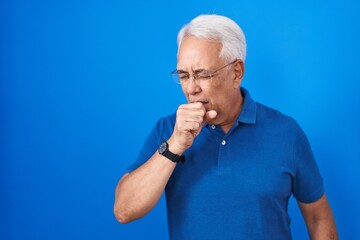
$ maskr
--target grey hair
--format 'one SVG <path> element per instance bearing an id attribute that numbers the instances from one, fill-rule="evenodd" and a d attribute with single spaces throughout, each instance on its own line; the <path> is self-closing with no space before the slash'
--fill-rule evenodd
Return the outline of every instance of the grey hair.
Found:
<path id="1" fill-rule="evenodd" d="M 191 22 L 184 26 L 182 28 L 179 32 L 177 38 L 178 52 L 183 38 L 189 36 L 193 36 L 202 39 L 214 41 L 218 41 L 222 44 L 222 48 L 219 57 L 225 60 L 229 61 L 237 59 L 241 59 L 245 63 L 246 51 L 246 41 L 243 32 L 239 26 L 232 20 L 226 17 L 218 15 L 213 14 L 209 15 L 201 15 L 193 19 Z"/>

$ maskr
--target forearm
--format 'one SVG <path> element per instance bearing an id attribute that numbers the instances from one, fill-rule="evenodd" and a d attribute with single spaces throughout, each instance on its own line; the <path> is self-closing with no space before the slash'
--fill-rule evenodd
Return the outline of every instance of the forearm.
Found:
<path id="1" fill-rule="evenodd" d="M 328 219 L 319 220 L 313 223 L 309 223 L 308 225 L 308 229 L 309 235 L 311 240 L 338 240 L 338 236 L 336 228 L 335 223 L 332 218 Z"/>
<path id="2" fill-rule="evenodd" d="M 123 177 L 119 182 L 116 189 L 114 211 L 116 218 L 122 223 L 127 223 L 145 216 L 156 204 L 159 200 L 172 173 L 176 165 L 168 159 L 156 152 L 147 162 L 131 173 Z"/>
<path id="3" fill-rule="evenodd" d="M 335 222 L 333 214 L 325 194 L 318 201 L 309 204 L 298 202 L 302 213 L 304 217 L 310 238 L 310 239 L 315 240 L 337 240 L 338 236 Z"/>
<path id="4" fill-rule="evenodd" d="M 147 162 L 131 173 L 125 176 L 120 180 L 115 193 L 116 197 L 115 201 L 114 210 L 115 215 L 121 223 L 127 223 L 142 217 L 146 215 L 156 204 L 159 200 L 171 175 L 175 168 L 176 164 L 162 155 L 156 152 Z M 216 117 L 217 113 L 212 110 L 207 112 L 203 104 L 199 102 L 195 103 L 181 105 L 178 109 L 173 133 L 168 141 L 168 149 L 172 154 L 181 155 L 192 145 L 195 138 L 201 131 L 203 123 Z"/>

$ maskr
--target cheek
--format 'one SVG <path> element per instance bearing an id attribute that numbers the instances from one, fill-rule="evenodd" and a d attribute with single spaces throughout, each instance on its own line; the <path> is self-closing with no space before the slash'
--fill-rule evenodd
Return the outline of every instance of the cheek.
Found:
<path id="1" fill-rule="evenodd" d="M 183 93 L 187 99 L 188 96 L 186 88 L 184 86 L 180 85 Z"/>
<path id="2" fill-rule="evenodd" d="M 209 102 L 213 102 L 213 101 L 216 97 L 216 89 L 212 86 L 204 86 L 203 88 L 202 86 L 202 91 L 201 95 L 205 97 L 211 101 Z"/>
<path id="3" fill-rule="evenodd" d="M 210 98 L 212 104 L 217 106 L 218 107 L 223 108 L 229 100 L 231 94 L 232 88 L 224 83 L 225 84 L 219 84 L 215 86 L 214 86 L 206 92 L 208 97 Z"/>
<path id="4" fill-rule="evenodd" d="M 206 93 L 207 92 L 209 97 L 213 97 L 218 98 L 220 94 L 221 95 L 222 95 L 226 94 L 228 86 L 227 88 L 227 84 L 228 85 L 225 81 L 225 79 L 216 79 L 216 81 L 212 82 L 211 86 L 210 87 L 206 89 Z"/>

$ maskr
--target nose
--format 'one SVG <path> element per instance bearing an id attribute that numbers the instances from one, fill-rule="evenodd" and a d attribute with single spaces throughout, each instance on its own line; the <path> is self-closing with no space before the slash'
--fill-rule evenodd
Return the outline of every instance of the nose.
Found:
<path id="1" fill-rule="evenodd" d="M 201 88 L 197 81 L 195 80 L 193 76 L 191 76 L 188 81 L 187 87 L 186 89 L 188 94 L 192 95 L 197 93 L 201 91 Z"/>

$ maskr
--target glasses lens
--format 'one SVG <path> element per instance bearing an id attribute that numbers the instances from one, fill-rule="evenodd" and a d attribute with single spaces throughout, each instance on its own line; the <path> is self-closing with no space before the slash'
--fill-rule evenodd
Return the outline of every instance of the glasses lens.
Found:
<path id="1" fill-rule="evenodd" d="M 179 74 L 177 71 L 174 71 L 171 73 L 173 80 L 176 82 L 174 83 L 181 84 Z"/>

